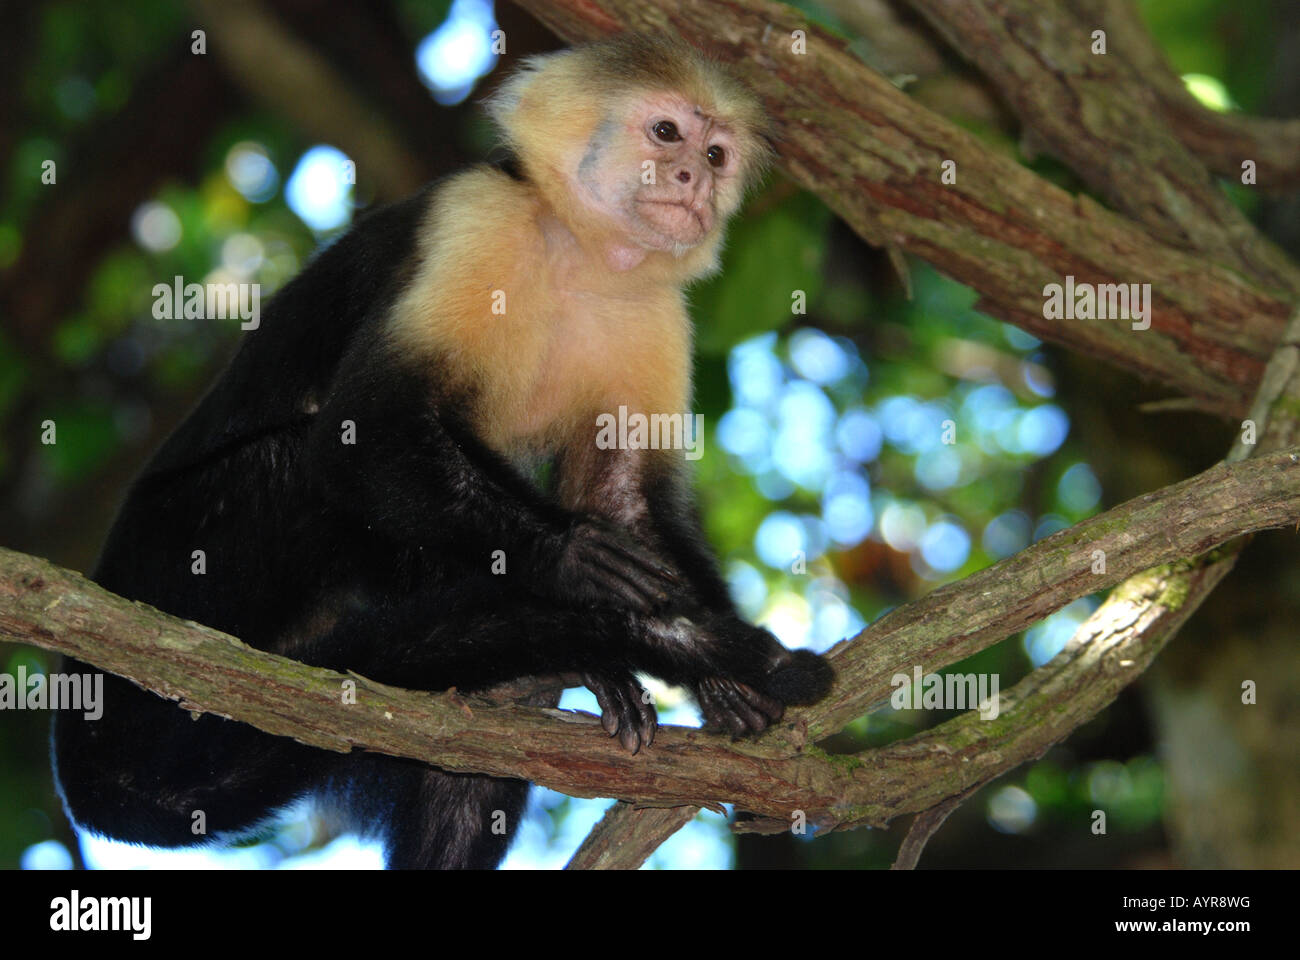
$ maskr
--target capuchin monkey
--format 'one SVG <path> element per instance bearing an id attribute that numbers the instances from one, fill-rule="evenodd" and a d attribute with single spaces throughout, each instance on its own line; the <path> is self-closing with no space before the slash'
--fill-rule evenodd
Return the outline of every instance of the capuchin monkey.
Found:
<path id="1" fill-rule="evenodd" d="M 788 652 L 769 632 L 741 620 L 696 521 L 682 449 L 616 449 L 597 425 L 602 415 L 684 415 L 691 402 L 691 330 L 682 287 L 717 269 L 724 227 L 768 159 L 762 108 L 733 78 L 677 41 L 624 37 L 530 59 L 488 104 L 512 160 L 465 170 L 359 222 L 276 295 L 217 383 L 131 486 L 92 577 L 103 587 L 289 658 L 407 688 L 472 692 L 523 676 L 577 672 L 599 701 L 604 729 L 633 754 L 652 743 L 657 719 L 635 676 L 638 670 L 691 690 L 708 725 L 736 737 L 763 732 L 789 704 L 814 702 L 828 690 L 832 670 L 810 651 Z M 208 714 L 198 716 L 110 674 L 100 721 L 58 713 L 52 742 L 56 776 L 67 811 L 82 828 L 125 841 L 176 847 L 246 834 L 287 804 L 311 796 L 363 833 L 381 837 L 392 869 L 496 866 L 523 812 L 527 783 L 442 771 L 380 754 L 333 754 Z M 554 466 L 547 486 L 532 479 L 545 461 Z M 492 832 L 498 810 L 510 831 Z"/>

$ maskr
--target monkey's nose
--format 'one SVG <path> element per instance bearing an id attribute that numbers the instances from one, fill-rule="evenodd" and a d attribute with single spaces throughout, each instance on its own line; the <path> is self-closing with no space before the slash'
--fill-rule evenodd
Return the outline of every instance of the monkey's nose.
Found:
<path id="1" fill-rule="evenodd" d="M 676 177 L 681 184 L 689 184 L 692 178 L 690 171 L 685 169 L 682 169 L 677 172 Z"/>

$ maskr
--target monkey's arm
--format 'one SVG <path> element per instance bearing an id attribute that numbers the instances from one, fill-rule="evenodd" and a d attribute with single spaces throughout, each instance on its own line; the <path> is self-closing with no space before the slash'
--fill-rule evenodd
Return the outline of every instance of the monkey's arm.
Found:
<path id="1" fill-rule="evenodd" d="M 833 672 L 823 659 L 808 651 L 788 651 L 769 631 L 745 622 L 737 611 L 700 524 L 679 451 L 582 450 L 562 458 L 560 490 L 565 503 L 600 512 L 630 529 L 679 573 L 680 586 L 674 591 L 668 609 L 652 619 L 636 666 L 670 682 L 691 687 L 708 722 L 737 734 L 760 731 L 781 715 L 784 704 L 814 702 L 827 691 Z"/>
<path id="2" fill-rule="evenodd" d="M 649 530 L 666 558 L 680 570 L 689 590 L 678 610 L 702 629 L 703 637 L 697 642 L 707 655 L 728 667 L 712 678 L 699 678 L 713 683 L 695 684 L 707 716 L 712 699 L 745 700 L 743 693 L 715 689 L 724 678 L 742 683 L 783 704 L 813 703 L 826 693 L 833 673 L 824 660 L 807 650 L 788 651 L 768 630 L 746 622 L 737 611 L 713 551 L 706 539 L 684 470 L 662 469 L 647 476 L 645 494 Z"/>
<path id="3" fill-rule="evenodd" d="M 646 612 L 665 602 L 676 584 L 675 577 L 633 539 L 607 522 L 561 509 L 545 500 L 516 470 L 476 439 L 445 398 L 436 403 L 428 380 L 387 349 L 361 337 L 355 355 L 347 357 L 327 400 L 311 424 L 307 441 L 309 474 L 327 503 L 398 545 L 432 551 L 438 562 L 460 562 L 479 574 L 490 570 L 496 551 L 503 551 L 506 573 L 530 593 L 582 604 L 619 604 Z"/>
<path id="4" fill-rule="evenodd" d="M 525 599 L 504 600 L 497 576 L 481 576 L 459 580 L 443 589 L 416 595 L 397 605 L 352 614 L 335 629 L 338 636 L 366 635 L 383 637 L 385 642 L 369 645 L 358 662 L 350 649 L 325 666 L 354 670 L 379 681 L 405 687 L 440 690 L 454 685 L 464 693 L 524 676 L 577 672 L 599 701 L 604 729 L 633 754 L 653 741 L 657 720 L 653 704 L 643 698 L 642 686 L 634 677 L 635 650 L 643 646 L 653 619 L 610 607 L 579 608 Z M 321 643 L 327 651 L 330 645 L 328 636 Z"/>

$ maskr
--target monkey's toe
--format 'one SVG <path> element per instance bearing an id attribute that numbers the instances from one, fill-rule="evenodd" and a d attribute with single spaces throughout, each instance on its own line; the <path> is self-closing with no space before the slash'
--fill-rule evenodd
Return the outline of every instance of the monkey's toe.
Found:
<path id="1" fill-rule="evenodd" d="M 783 715 L 783 706 L 780 701 L 765 695 L 744 683 L 727 678 L 711 677 L 701 681 L 695 692 L 707 727 L 730 733 L 733 739 L 760 734 Z"/>
<path id="2" fill-rule="evenodd" d="M 657 727 L 657 716 L 653 702 L 637 680 L 633 676 L 613 677 L 586 673 L 582 681 L 596 697 L 601 710 L 602 727 L 611 737 L 618 736 L 622 746 L 632 754 L 636 754 L 642 746 L 651 746 Z"/>

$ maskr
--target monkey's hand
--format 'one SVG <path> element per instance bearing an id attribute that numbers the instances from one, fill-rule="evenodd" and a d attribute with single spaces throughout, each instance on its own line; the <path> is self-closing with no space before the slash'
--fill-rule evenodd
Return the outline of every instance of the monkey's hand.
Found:
<path id="1" fill-rule="evenodd" d="M 766 696 L 743 682 L 721 677 L 707 677 L 694 685 L 694 693 L 704 720 L 704 728 L 730 733 L 734 739 L 747 735 L 761 733 L 772 723 L 780 721 L 785 707 L 779 700 Z"/>
<path id="2" fill-rule="evenodd" d="M 715 647 L 711 653 L 727 666 L 717 675 L 706 676 L 692 685 L 707 727 L 728 732 L 734 737 L 760 733 L 771 724 L 780 720 L 786 704 L 813 704 L 827 693 L 833 678 L 833 670 L 824 658 L 805 650 L 789 651 L 768 631 L 729 615 L 710 622 L 707 632 Z"/>
<path id="3" fill-rule="evenodd" d="M 648 747 L 652 744 L 657 727 L 657 716 L 653 701 L 637 680 L 631 674 L 621 675 L 588 673 L 583 675 L 583 682 L 596 697 L 601 709 L 602 726 L 611 737 L 618 735 L 623 747 L 633 754 L 637 753 L 642 745 Z"/>
<path id="4" fill-rule="evenodd" d="M 550 593 L 580 605 L 620 605 L 639 612 L 648 613 L 664 605 L 672 594 L 681 588 L 681 582 L 673 570 L 623 531 L 608 522 L 595 518 L 583 518 L 573 523 L 561 537 L 556 548 L 556 561 L 542 574 Z"/>

